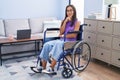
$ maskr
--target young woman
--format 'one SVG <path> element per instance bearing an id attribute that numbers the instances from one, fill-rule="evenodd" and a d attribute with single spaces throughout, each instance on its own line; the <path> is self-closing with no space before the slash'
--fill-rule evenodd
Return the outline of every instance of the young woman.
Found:
<path id="1" fill-rule="evenodd" d="M 72 5 L 68 5 L 66 8 L 65 13 L 65 17 L 61 24 L 59 37 L 61 37 L 61 39 L 59 40 L 54 40 L 47 42 L 43 45 L 43 48 L 39 56 L 41 58 L 42 66 L 39 67 L 39 70 L 42 69 L 42 72 L 51 73 L 55 72 L 54 71 L 54 68 L 56 64 L 58 59 L 59 59 L 60 54 L 63 52 L 64 40 L 63 38 L 65 33 L 69 32 L 70 31 L 79 31 L 80 23 L 77 19 L 76 16 L 76 10 L 74 6 Z M 66 37 L 66 41 L 74 41 L 76 40 L 76 36 L 78 35 L 74 34 L 67 34 Z M 50 54 L 52 58 L 51 65 L 50 63 L 49 67 L 46 68 L 47 62 L 49 59 L 49 58 Z"/>

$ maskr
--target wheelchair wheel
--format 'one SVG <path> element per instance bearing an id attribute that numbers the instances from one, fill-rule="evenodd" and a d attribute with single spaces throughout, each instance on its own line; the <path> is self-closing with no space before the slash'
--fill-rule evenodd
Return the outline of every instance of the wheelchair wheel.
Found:
<path id="1" fill-rule="evenodd" d="M 74 67 L 74 70 L 78 72 L 83 71 L 88 65 L 90 61 L 91 55 L 91 50 L 89 45 L 87 44 L 89 43 L 83 42 L 78 42 L 75 46 L 73 51 L 72 58 L 72 63 Z"/>
<path id="2" fill-rule="evenodd" d="M 64 68 L 62 72 L 62 76 L 65 78 L 70 78 L 72 76 L 73 72 L 70 68 Z"/>

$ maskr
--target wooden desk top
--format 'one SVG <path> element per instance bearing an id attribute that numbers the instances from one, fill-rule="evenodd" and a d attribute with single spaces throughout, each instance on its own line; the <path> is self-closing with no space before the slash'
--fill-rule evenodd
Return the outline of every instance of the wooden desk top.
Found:
<path id="1" fill-rule="evenodd" d="M 35 36 L 31 36 L 31 38 L 29 39 L 20 39 L 22 40 L 12 39 L 6 38 L 0 39 L 0 44 L 2 44 L 12 43 L 23 42 L 32 41 L 39 40 L 43 40 L 43 38 L 41 37 Z"/>

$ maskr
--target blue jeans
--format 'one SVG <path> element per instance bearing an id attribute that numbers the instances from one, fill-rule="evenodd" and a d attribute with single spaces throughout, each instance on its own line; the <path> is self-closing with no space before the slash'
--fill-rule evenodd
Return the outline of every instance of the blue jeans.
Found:
<path id="1" fill-rule="evenodd" d="M 43 48 L 39 56 L 40 58 L 46 61 L 49 59 L 49 55 L 50 56 L 57 61 L 58 61 L 59 58 L 61 53 L 63 52 L 64 41 L 62 40 L 51 40 L 53 41 L 46 42 L 43 46 Z"/>

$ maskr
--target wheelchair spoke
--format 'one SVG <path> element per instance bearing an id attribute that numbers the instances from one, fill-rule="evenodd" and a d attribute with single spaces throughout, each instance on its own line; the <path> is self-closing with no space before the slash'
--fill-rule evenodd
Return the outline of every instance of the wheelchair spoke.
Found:
<path id="1" fill-rule="evenodd" d="M 75 71 L 79 71 L 77 72 L 84 70 L 87 66 L 90 60 L 91 52 L 89 45 L 86 43 L 78 43 L 75 48 L 74 52 L 75 52 L 73 56 L 73 61 L 74 65 L 73 63 Z"/>

